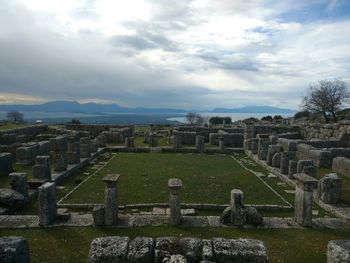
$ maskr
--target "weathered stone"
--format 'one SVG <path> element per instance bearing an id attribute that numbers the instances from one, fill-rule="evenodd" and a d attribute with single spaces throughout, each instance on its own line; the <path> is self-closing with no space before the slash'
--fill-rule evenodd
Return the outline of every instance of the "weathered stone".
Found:
<path id="1" fill-rule="evenodd" d="M 350 240 L 332 240 L 328 242 L 327 251 L 327 263 L 346 263 L 350 262 Z"/>
<path id="2" fill-rule="evenodd" d="M 186 258 L 182 255 L 178 254 L 174 255 L 172 255 L 169 257 L 164 258 L 163 263 L 187 263 L 187 262 Z"/>
<path id="3" fill-rule="evenodd" d="M 318 185 L 318 195 L 321 200 L 325 203 L 330 204 L 337 204 L 341 197 L 342 187 L 342 180 L 334 173 L 330 173 L 332 174 L 326 174 L 323 178 L 319 180 Z"/>
<path id="4" fill-rule="evenodd" d="M 37 156 L 39 152 L 39 146 L 36 144 L 33 145 L 30 145 L 19 147 L 16 149 L 16 162 L 17 164 L 26 165 L 30 165 L 34 164 L 36 154 Z"/>
<path id="5" fill-rule="evenodd" d="M 259 143 L 259 139 L 255 138 L 254 138 L 252 139 L 251 140 L 251 151 L 253 154 L 257 154 L 258 152 Z"/>
<path id="6" fill-rule="evenodd" d="M 215 257 L 215 262 L 221 263 L 232 262 L 247 262 L 262 263 L 268 261 L 267 250 L 262 241 L 249 239 L 235 239 L 213 238 L 213 249 Z"/>
<path id="7" fill-rule="evenodd" d="M 268 149 L 270 142 L 268 138 L 260 138 L 258 142 L 258 159 L 261 160 L 265 160 L 267 159 Z"/>
<path id="8" fill-rule="evenodd" d="M 350 176 L 350 160 L 349 158 L 341 157 L 337 157 L 333 159 L 332 168 L 332 170 L 336 172 L 346 176 Z"/>
<path id="9" fill-rule="evenodd" d="M 288 177 L 290 178 L 294 178 L 294 174 L 298 173 L 297 172 L 297 166 L 298 162 L 295 160 L 290 160 L 289 162 L 288 173 Z"/>
<path id="10" fill-rule="evenodd" d="M 252 207 L 247 207 L 245 210 L 245 221 L 247 224 L 256 226 L 264 224 L 263 223 L 263 218 L 258 212 L 256 208 Z"/>
<path id="11" fill-rule="evenodd" d="M 91 141 L 89 137 L 83 137 L 81 138 L 80 139 L 80 157 L 83 158 L 89 158 L 91 155 L 91 145 L 90 147 Z"/>
<path id="12" fill-rule="evenodd" d="M 244 224 L 245 222 L 244 203 L 244 196 L 243 192 L 239 189 L 232 189 L 231 192 L 230 204 L 231 208 L 231 222 L 233 225 L 240 226 Z"/>
<path id="13" fill-rule="evenodd" d="M 39 148 L 39 155 L 49 155 L 51 150 L 51 145 L 50 141 L 40 141 L 38 142 Z"/>
<path id="14" fill-rule="evenodd" d="M 109 174 L 103 178 L 103 180 L 106 184 L 105 191 L 105 200 L 104 204 L 105 214 L 105 225 L 114 225 L 117 223 L 118 215 L 118 196 L 117 183 L 119 179 L 120 175 L 116 174 Z"/>
<path id="15" fill-rule="evenodd" d="M 10 173 L 9 176 L 9 182 L 11 189 L 20 193 L 26 198 L 28 197 L 28 190 L 27 177 L 26 173 Z"/>
<path id="16" fill-rule="evenodd" d="M 302 173 L 293 175 L 297 181 L 295 197 L 295 201 L 294 210 L 295 221 L 299 224 L 303 226 L 308 227 L 312 225 L 312 213 L 313 193 L 313 189 L 317 187 L 317 181 L 312 177 Z"/>
<path id="17" fill-rule="evenodd" d="M 13 236 L 9 236 L 7 237 L 0 237 L 0 261 L 4 263 L 29 263 L 29 246 L 27 240 L 22 237 Z"/>
<path id="18" fill-rule="evenodd" d="M 67 137 L 63 136 L 58 136 L 54 138 L 51 138 L 50 140 L 51 146 L 51 150 L 54 152 L 66 152 L 67 150 Z"/>
<path id="19" fill-rule="evenodd" d="M 271 166 L 275 167 L 279 167 L 281 162 L 281 152 L 278 152 L 274 154 L 272 159 Z"/>
<path id="20" fill-rule="evenodd" d="M 0 204 L 4 205 L 11 209 L 16 209 L 21 207 L 25 204 L 27 200 L 24 195 L 18 192 L 8 188 L 0 188 Z"/>
<path id="21" fill-rule="evenodd" d="M 196 147 L 197 151 L 202 152 L 204 150 L 205 146 L 205 140 L 204 136 L 197 135 L 196 138 Z"/>
<path id="22" fill-rule="evenodd" d="M 126 137 L 125 140 L 125 146 L 128 148 L 133 148 L 135 147 L 134 142 L 134 137 Z"/>
<path id="23" fill-rule="evenodd" d="M 305 165 L 306 166 L 314 166 L 314 164 L 312 160 L 298 160 L 297 167 L 297 173 L 303 173 Z"/>
<path id="24" fill-rule="evenodd" d="M 230 224 L 231 224 L 231 207 L 226 207 L 222 213 L 220 217 L 220 222 L 227 225 Z"/>
<path id="25" fill-rule="evenodd" d="M 130 241 L 129 237 L 110 236 L 112 237 L 95 238 L 91 244 L 87 261 L 89 263 L 112 263 L 116 262 L 125 263 L 127 262 L 127 253 Z"/>
<path id="26" fill-rule="evenodd" d="M 182 133 L 180 132 L 174 132 L 173 135 L 173 148 L 176 149 L 181 148 L 182 146 Z"/>
<path id="27" fill-rule="evenodd" d="M 215 258 L 213 250 L 212 241 L 210 240 L 203 240 L 202 257 L 203 260 L 206 261 L 215 261 Z"/>
<path id="28" fill-rule="evenodd" d="M 314 178 L 318 177 L 317 176 L 317 171 L 316 167 L 312 165 L 313 166 L 304 166 L 302 172 L 303 173 L 304 173 Z"/>
<path id="29" fill-rule="evenodd" d="M 281 154 L 280 171 L 283 174 L 288 174 L 289 165 L 289 161 L 293 159 L 295 155 L 294 154 L 293 152 L 282 152 Z"/>
<path id="30" fill-rule="evenodd" d="M 225 145 L 224 138 L 223 137 L 219 137 L 219 151 L 222 151 L 222 153 L 225 149 Z"/>
<path id="31" fill-rule="evenodd" d="M 105 211 L 103 206 L 95 206 L 92 211 L 92 213 L 95 227 L 96 226 L 100 226 L 104 225 L 105 217 Z"/>
<path id="32" fill-rule="evenodd" d="M 202 259 L 202 255 L 203 245 L 204 245 L 203 241 L 197 238 L 193 238 L 187 237 L 189 238 L 183 238 L 179 240 L 179 245 L 180 243 L 182 253 L 181 253 L 186 259 L 189 263 L 194 263 L 198 262 Z"/>
<path id="33" fill-rule="evenodd" d="M 267 156 L 266 160 L 268 165 L 272 165 L 272 161 L 273 157 L 276 153 L 281 151 L 281 147 L 278 145 L 269 145 L 268 148 Z"/>
<path id="34" fill-rule="evenodd" d="M 169 198 L 170 218 L 170 224 L 175 225 L 179 225 L 181 222 L 181 203 L 179 193 L 180 188 L 181 190 L 182 185 L 182 181 L 179 179 L 169 179 L 168 182 L 169 194 Z"/>
<path id="35" fill-rule="evenodd" d="M 67 170 L 68 162 L 67 157 L 67 153 L 65 152 L 55 152 L 53 156 L 54 158 L 54 170 L 57 171 L 63 171 Z"/>
<path id="36" fill-rule="evenodd" d="M 154 262 L 157 263 L 162 263 L 165 257 L 166 258 L 170 258 L 170 256 L 176 254 L 180 254 L 181 252 L 181 248 L 178 242 L 177 243 L 177 238 L 173 237 L 160 237 L 156 239 L 155 250 L 155 255 Z"/>
<path id="37" fill-rule="evenodd" d="M 38 188 L 39 194 L 38 193 L 39 207 L 39 225 L 44 226 L 50 225 L 56 218 L 57 214 L 56 193 L 56 187 L 55 183 L 51 183 L 47 182 Z"/>
<path id="38" fill-rule="evenodd" d="M 3 152 L 4 153 L 0 153 L 0 174 L 1 176 L 5 176 L 12 172 L 13 172 L 12 164 L 13 158 L 11 153 Z"/>
<path id="39" fill-rule="evenodd" d="M 130 263 L 153 263 L 155 242 L 154 242 L 153 238 L 145 237 L 137 237 L 131 241 L 129 245 L 129 248 L 127 256 L 127 262 Z"/>
<path id="40" fill-rule="evenodd" d="M 149 137 L 149 147 L 157 147 L 158 145 L 158 139 L 155 134 L 150 134 Z"/>
<path id="41" fill-rule="evenodd" d="M 42 179 L 46 180 L 51 181 L 51 173 L 50 160 L 50 156 L 36 156 L 35 164 L 32 169 L 33 178 L 38 179 Z"/>

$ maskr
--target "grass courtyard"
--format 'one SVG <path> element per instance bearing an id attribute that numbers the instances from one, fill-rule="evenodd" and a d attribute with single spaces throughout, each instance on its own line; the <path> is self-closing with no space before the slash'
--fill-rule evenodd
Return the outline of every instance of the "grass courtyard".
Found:
<path id="1" fill-rule="evenodd" d="M 245 194 L 245 200 L 247 204 L 278 204 L 285 205 L 286 203 L 257 178 L 254 174 L 246 170 L 230 156 L 224 155 L 184 154 L 130 153 L 121 153 L 108 163 L 105 167 L 79 186 L 75 191 L 64 200 L 65 203 L 102 203 L 104 199 L 104 191 L 105 183 L 102 182 L 102 178 L 107 174 L 121 174 L 118 185 L 120 204 L 128 204 L 166 202 L 168 201 L 168 192 L 167 183 L 169 178 L 180 178 L 183 183 L 183 187 L 181 191 L 182 202 L 189 203 L 201 203 L 224 204 L 229 203 L 230 193 L 231 189 L 236 188 L 241 189 Z"/>

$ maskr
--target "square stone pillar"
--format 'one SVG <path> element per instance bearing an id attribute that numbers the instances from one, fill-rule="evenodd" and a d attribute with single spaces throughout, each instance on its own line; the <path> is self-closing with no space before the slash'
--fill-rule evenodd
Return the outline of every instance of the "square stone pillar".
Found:
<path id="1" fill-rule="evenodd" d="M 245 221 L 244 206 L 244 196 L 243 192 L 239 189 L 234 189 L 232 190 L 231 191 L 230 203 L 231 209 L 231 223 L 236 226 L 241 226 L 243 225 Z"/>
<path id="2" fill-rule="evenodd" d="M 297 223 L 303 226 L 308 227 L 312 225 L 312 216 L 313 194 L 313 190 L 318 186 L 318 181 L 312 177 L 308 175 L 303 173 L 293 175 L 297 182 L 295 195 L 294 216 Z"/>
<path id="3" fill-rule="evenodd" d="M 294 152 L 283 152 L 281 153 L 280 168 L 280 172 L 283 174 L 287 175 L 289 171 L 289 161 L 293 159 L 295 155 Z"/>
<path id="4" fill-rule="evenodd" d="M 125 146 L 128 148 L 132 148 L 136 147 L 134 145 L 134 137 L 126 137 L 125 140 Z"/>
<path id="5" fill-rule="evenodd" d="M 33 178 L 38 179 L 42 179 L 46 180 L 51 181 L 51 171 L 50 160 L 50 156 L 40 155 L 42 156 L 36 156 L 35 163 L 35 164 L 32 168 Z"/>
<path id="6" fill-rule="evenodd" d="M 268 146 L 267 159 L 266 157 L 267 164 L 271 166 L 272 164 L 272 159 L 274 155 L 278 152 L 281 152 L 281 147 L 278 145 L 270 145 Z"/>
<path id="7" fill-rule="evenodd" d="M 89 137 L 84 137 L 80 138 L 80 157 L 83 158 L 89 158 L 91 155 L 91 141 Z"/>
<path id="8" fill-rule="evenodd" d="M 39 204 L 39 225 L 44 226 L 50 225 L 55 219 L 57 215 L 56 193 L 56 185 L 55 183 L 47 182 L 38 188 L 39 194 L 38 198 Z"/>
<path id="9" fill-rule="evenodd" d="M 12 172 L 13 172 L 12 163 L 13 159 L 12 154 L 7 152 L 2 152 L 4 153 L 0 153 L 0 174 L 3 175 L 7 175 Z"/>
<path id="10" fill-rule="evenodd" d="M 109 174 L 102 179 L 106 184 L 105 191 L 105 200 L 104 204 L 105 212 L 105 225 L 114 225 L 117 223 L 118 213 L 118 198 L 117 183 L 119 179 L 120 175 L 118 174 Z"/>
<path id="11" fill-rule="evenodd" d="M 157 139 L 156 134 L 150 133 L 149 136 L 149 147 L 158 147 L 158 137 Z"/>
<path id="12" fill-rule="evenodd" d="M 221 136 L 219 138 L 219 151 L 223 152 L 224 150 L 225 152 L 225 147 L 224 138 L 225 137 Z"/>
<path id="13" fill-rule="evenodd" d="M 197 151 L 202 152 L 204 150 L 205 146 L 204 140 L 204 136 L 197 135 L 196 138 L 196 147 Z"/>
<path id="14" fill-rule="evenodd" d="M 290 178 L 294 178 L 294 174 L 298 173 L 297 172 L 297 166 L 298 162 L 295 160 L 291 160 L 289 161 L 288 172 L 288 177 Z"/>
<path id="15" fill-rule="evenodd" d="M 173 225 L 179 225 L 181 222 L 181 202 L 180 200 L 179 191 L 182 187 L 182 181 L 179 179 L 169 179 L 168 181 L 169 195 L 170 219 L 170 224 Z"/>
<path id="16" fill-rule="evenodd" d="M 329 173 L 331 174 L 326 174 L 323 178 L 319 180 L 318 187 L 318 195 L 321 200 L 325 203 L 330 204 L 337 204 L 341 197 L 342 187 L 342 180 L 338 176 L 336 173 Z"/>
<path id="17" fill-rule="evenodd" d="M 181 148 L 182 146 L 182 133 L 175 131 L 173 134 L 173 148 L 176 149 Z"/>

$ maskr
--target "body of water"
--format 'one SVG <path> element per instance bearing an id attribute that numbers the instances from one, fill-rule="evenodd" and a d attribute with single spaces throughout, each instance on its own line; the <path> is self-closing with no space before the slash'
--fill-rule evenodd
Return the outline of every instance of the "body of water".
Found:
<path id="1" fill-rule="evenodd" d="M 22 113 L 25 120 L 28 119 L 35 119 L 54 118 L 72 118 L 91 117 L 100 116 L 102 115 L 94 114 L 72 113 L 66 112 L 53 112 L 35 111 L 28 111 L 22 112 L 20 113 Z M 6 118 L 7 112 L 3 111 L 0 111 L 0 120 L 5 120 Z"/>
<path id="2" fill-rule="evenodd" d="M 295 115 L 292 113 L 279 114 L 277 113 L 217 113 L 203 112 L 205 113 L 200 113 L 200 115 L 210 117 L 208 118 L 217 116 L 222 117 L 231 117 L 232 121 L 244 120 L 245 119 L 252 117 L 259 119 L 260 119 L 265 116 L 269 115 L 271 116 L 280 115 L 285 118 L 291 117 Z M 180 117 L 175 117 L 169 118 L 166 120 L 173 121 L 177 121 L 182 123 L 186 123 L 186 121 L 185 116 L 178 116 Z"/>

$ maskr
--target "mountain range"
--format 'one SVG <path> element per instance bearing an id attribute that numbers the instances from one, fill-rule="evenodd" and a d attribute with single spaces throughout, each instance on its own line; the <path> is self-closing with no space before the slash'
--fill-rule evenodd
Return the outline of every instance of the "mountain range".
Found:
<path id="1" fill-rule="evenodd" d="M 32 111 L 55 112 L 83 113 L 90 114 L 92 113 L 97 114 L 101 113 L 116 114 L 124 113 L 137 114 L 185 114 L 190 111 L 193 112 L 228 113 L 293 113 L 296 111 L 290 109 L 267 106 L 248 106 L 237 108 L 216 108 L 212 110 L 189 110 L 181 109 L 159 108 L 154 108 L 134 107 L 136 108 L 123 107 L 117 104 L 102 104 L 90 102 L 91 103 L 81 103 L 74 101 L 52 101 L 47 103 L 32 105 L 17 104 L 11 105 L 0 105 L 0 111 L 13 111 L 28 112 Z"/>

